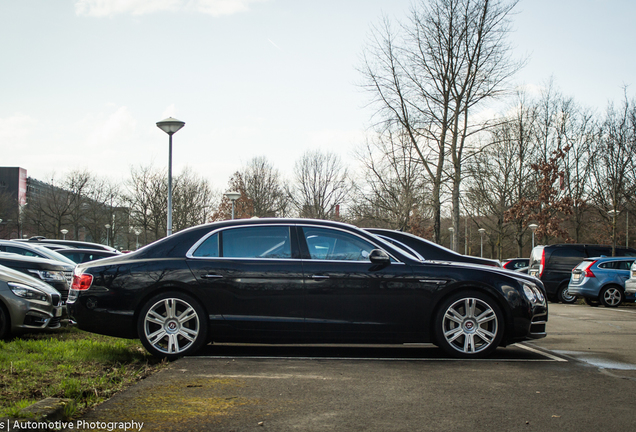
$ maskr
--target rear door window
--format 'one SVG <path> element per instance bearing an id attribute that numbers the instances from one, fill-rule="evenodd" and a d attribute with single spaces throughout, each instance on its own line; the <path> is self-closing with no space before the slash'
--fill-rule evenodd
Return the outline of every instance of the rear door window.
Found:
<path id="1" fill-rule="evenodd" d="M 260 258 L 269 259 L 292 258 L 291 248 L 290 233 L 288 226 L 258 226 L 256 227 L 249 227 L 229 229 L 222 232 L 221 247 L 223 257 L 242 258 Z"/>
<path id="2" fill-rule="evenodd" d="M 582 249 L 570 247 L 560 247 L 553 250 L 549 260 L 549 266 L 558 270 L 571 270 L 579 264 L 585 257 L 584 251 Z"/>

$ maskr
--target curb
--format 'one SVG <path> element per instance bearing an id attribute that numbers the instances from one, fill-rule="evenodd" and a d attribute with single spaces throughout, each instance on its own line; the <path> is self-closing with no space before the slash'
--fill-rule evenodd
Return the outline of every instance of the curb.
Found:
<path id="1" fill-rule="evenodd" d="M 0 424 L 6 425 L 9 431 L 13 430 L 50 431 L 51 429 L 48 425 L 48 423 L 59 421 L 66 420 L 65 409 L 68 404 L 72 403 L 71 399 L 54 398 L 49 397 L 20 410 L 20 414 L 21 418 L 4 418 L 0 419 Z M 37 423 L 42 423 L 41 427 Z M 17 422 L 19 426 L 15 427 Z"/>

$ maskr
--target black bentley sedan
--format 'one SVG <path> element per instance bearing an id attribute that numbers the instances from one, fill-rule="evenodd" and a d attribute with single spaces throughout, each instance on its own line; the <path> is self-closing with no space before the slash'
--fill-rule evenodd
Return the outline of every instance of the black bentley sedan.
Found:
<path id="1" fill-rule="evenodd" d="M 154 356 L 173 358 L 194 353 L 207 342 L 307 343 L 434 343 L 451 355 L 470 358 L 487 356 L 498 347 L 529 339 L 546 337 L 547 308 L 543 284 L 535 278 L 499 269 L 460 263 L 424 261 L 406 251 L 354 226 L 335 222 L 303 219 L 251 219 L 220 222 L 189 228 L 129 254 L 77 265 L 67 309 L 80 328 L 92 332 L 127 338 L 138 338 Z"/>

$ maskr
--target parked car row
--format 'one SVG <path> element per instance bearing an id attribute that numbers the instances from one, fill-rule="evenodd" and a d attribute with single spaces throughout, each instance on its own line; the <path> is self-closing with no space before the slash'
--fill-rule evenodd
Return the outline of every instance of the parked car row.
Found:
<path id="1" fill-rule="evenodd" d="M 62 322 L 69 319 L 66 313 L 66 303 L 72 282 L 74 268 L 78 262 L 85 262 L 89 259 L 96 259 L 121 254 L 112 248 L 104 247 L 99 250 L 85 249 L 71 249 L 70 246 L 96 247 L 93 243 L 86 244 L 79 242 L 67 242 L 67 246 L 51 243 L 43 238 L 35 241 L 0 240 L 0 338 L 26 331 L 47 330 L 60 328 Z"/>
<path id="2" fill-rule="evenodd" d="M 614 249 L 615 257 L 611 257 L 613 247 L 605 245 L 571 244 L 538 245 L 532 250 L 529 264 L 528 273 L 540 279 L 544 284 L 549 300 L 554 302 L 571 303 L 576 302 L 578 297 L 582 297 L 588 304 L 593 306 L 601 304 L 607 307 L 615 307 L 626 301 L 632 301 L 636 298 L 626 290 L 626 281 L 630 276 L 630 268 L 636 259 L 636 249 L 618 247 Z"/>

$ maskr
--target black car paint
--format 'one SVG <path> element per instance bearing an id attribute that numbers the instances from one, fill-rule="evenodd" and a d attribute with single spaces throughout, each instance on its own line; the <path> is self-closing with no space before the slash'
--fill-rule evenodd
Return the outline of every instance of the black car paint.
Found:
<path id="1" fill-rule="evenodd" d="M 504 314 L 504 345 L 534 337 L 544 337 L 545 333 L 529 334 L 533 317 L 547 315 L 547 307 L 533 307 L 523 294 L 520 281 L 527 280 L 542 288 L 541 283 L 533 278 L 499 269 L 445 262 L 422 262 L 414 260 L 372 234 L 347 225 L 325 221 L 272 219 L 217 222 L 188 229 L 132 253 L 95 262 L 78 265 L 76 273 L 91 273 L 95 279 L 88 291 L 72 291 L 73 298 L 67 308 L 83 330 L 129 338 L 137 338 L 138 312 L 151 297 L 162 291 L 185 292 L 199 301 L 209 319 L 209 339 L 219 342 L 392 342 L 399 343 L 431 341 L 431 324 L 436 306 L 451 294 L 463 289 L 473 289 L 486 293 L 498 303 Z M 268 261 L 255 259 L 195 259 L 186 255 L 199 240 L 213 231 L 248 224 L 290 225 L 294 239 L 292 259 Z M 299 232 L 304 226 L 317 226 L 350 231 L 385 250 L 398 261 L 384 266 L 367 262 L 314 262 L 308 258 L 303 236 Z"/>

